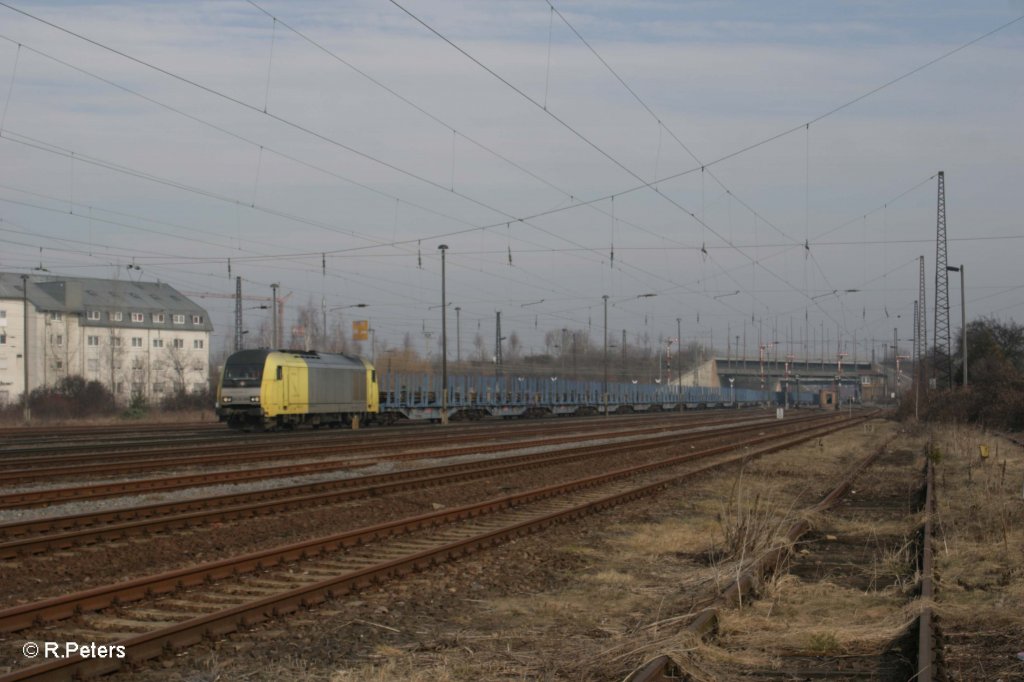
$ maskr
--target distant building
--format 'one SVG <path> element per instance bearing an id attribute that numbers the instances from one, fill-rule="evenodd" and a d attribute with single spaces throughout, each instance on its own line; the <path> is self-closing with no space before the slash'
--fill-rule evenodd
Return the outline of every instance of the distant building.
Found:
<path id="1" fill-rule="evenodd" d="M 86 278 L 31 275 L 28 279 L 28 389 L 54 385 L 63 377 L 76 375 L 105 384 L 122 403 L 136 396 L 157 400 L 176 391 L 195 392 L 206 390 L 209 377 L 209 350 L 212 325 L 207 312 L 167 284 Z M 0 405 L 18 401 L 24 391 L 25 333 L 23 276 L 15 273 L 0 273 Z"/>

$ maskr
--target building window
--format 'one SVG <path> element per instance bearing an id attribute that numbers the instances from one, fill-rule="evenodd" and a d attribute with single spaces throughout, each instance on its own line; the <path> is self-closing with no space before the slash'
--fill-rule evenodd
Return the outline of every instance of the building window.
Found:
<path id="1" fill-rule="evenodd" d="M 115 311 L 113 312 L 109 312 L 109 320 L 119 322 L 123 320 L 123 312 L 119 311 Z"/>
<path id="2" fill-rule="evenodd" d="M 6 320 L 7 317 L 6 310 L 2 309 L 0 309 L 0 320 Z"/>
<path id="3" fill-rule="evenodd" d="M 176 339 L 173 339 L 173 347 L 176 349 L 183 349 L 184 347 L 184 343 L 183 339 L 178 338 L 174 338 Z"/>
<path id="4" fill-rule="evenodd" d="M 144 314 L 142 313 L 133 312 L 131 315 L 131 321 L 134 323 L 144 323 Z"/>
<path id="5" fill-rule="evenodd" d="M 192 322 L 194 325 L 198 325 L 203 324 L 204 320 L 203 316 L 201 315 L 193 314 L 192 317 Z"/>
<path id="6" fill-rule="evenodd" d="M 100 337 L 91 335 L 87 337 L 87 346 L 100 346 Z"/>
<path id="7" fill-rule="evenodd" d="M 92 310 L 87 312 L 87 316 L 88 320 L 93 321 L 97 321 L 101 319 L 101 315 L 100 311 Z"/>
<path id="8" fill-rule="evenodd" d="M 133 348 L 143 348 L 143 341 L 142 337 L 132 337 L 131 344 Z"/>
<path id="9" fill-rule="evenodd" d="M 60 312 L 50 312 L 49 315 L 49 319 L 52 321 L 61 321 L 62 319 L 62 313 Z"/>
<path id="10" fill-rule="evenodd" d="M 124 392 L 124 382 L 117 382 L 116 385 L 116 393 L 119 394 L 123 394 Z"/>
<path id="11" fill-rule="evenodd" d="M 98 372 L 99 368 L 99 360 L 94 358 L 87 360 L 87 369 L 91 372 Z"/>
<path id="12" fill-rule="evenodd" d="M 137 357 L 132 360 L 132 370 L 140 370 L 144 369 L 144 362 L 142 358 Z"/>
<path id="13" fill-rule="evenodd" d="M 55 363 L 55 369 L 60 370 L 62 370 L 64 365 L 63 366 L 63 361 L 59 360 L 58 359 Z"/>
<path id="14" fill-rule="evenodd" d="M 1 331 L 0 332 L 0 345 L 6 345 L 7 341 L 7 336 L 5 332 Z"/>
<path id="15" fill-rule="evenodd" d="M 153 339 L 153 348 L 163 348 L 163 340 L 161 339 Z"/>
<path id="16" fill-rule="evenodd" d="M 153 393 L 158 394 L 162 394 L 165 388 L 165 384 L 163 382 L 153 383 Z"/>
<path id="17" fill-rule="evenodd" d="M 193 393 L 202 393 L 206 391 L 206 385 L 202 383 L 194 383 L 192 389 Z"/>
<path id="18" fill-rule="evenodd" d="M 111 338 L 112 344 L 115 347 L 121 347 L 122 343 L 122 338 L 118 336 L 114 336 Z"/>
<path id="19" fill-rule="evenodd" d="M 163 313 L 152 313 L 152 319 L 153 323 L 165 323 L 166 319 L 166 315 Z"/>
<path id="20" fill-rule="evenodd" d="M 52 335 L 51 333 L 51 344 L 55 346 L 59 347 L 63 346 L 63 342 L 64 342 L 62 334 Z"/>
<path id="21" fill-rule="evenodd" d="M 202 339 L 194 339 L 193 342 L 193 348 L 196 349 L 203 349 L 204 347 L 204 340 Z"/>
<path id="22" fill-rule="evenodd" d="M 173 324 L 185 324 L 185 314 L 173 314 Z"/>

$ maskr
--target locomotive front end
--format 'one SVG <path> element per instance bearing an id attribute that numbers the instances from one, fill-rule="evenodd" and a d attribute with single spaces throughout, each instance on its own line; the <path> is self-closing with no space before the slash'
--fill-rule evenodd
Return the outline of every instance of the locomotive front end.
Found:
<path id="1" fill-rule="evenodd" d="M 237 351 L 227 359 L 222 374 L 216 402 L 216 411 L 220 421 L 225 421 L 233 428 L 263 425 L 264 413 L 261 401 L 261 391 L 268 351 L 264 350 Z"/>

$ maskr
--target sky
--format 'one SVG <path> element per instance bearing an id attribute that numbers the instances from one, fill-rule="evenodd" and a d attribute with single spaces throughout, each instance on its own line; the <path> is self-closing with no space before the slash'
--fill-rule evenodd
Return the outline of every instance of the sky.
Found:
<path id="1" fill-rule="evenodd" d="M 207 308 L 215 325 L 213 349 L 228 348 L 233 335 L 235 276 L 243 280 L 246 329 L 265 325 L 272 282 L 286 296 L 286 338 L 299 306 L 326 312 L 330 325 L 368 318 L 380 345 L 411 342 L 436 354 L 441 324 L 441 244 L 447 245 L 444 279 L 451 339 L 458 307 L 464 357 L 478 333 L 492 350 L 498 310 L 505 337 L 515 331 L 524 352 L 543 352 L 548 331 L 583 330 L 600 347 L 606 295 L 609 338 L 634 344 L 701 343 L 723 355 L 775 341 L 788 353 L 868 358 L 898 335 L 901 353 L 910 353 L 920 256 L 924 256 L 929 344 L 933 333 L 939 171 L 944 171 L 948 264 L 964 266 L 967 318 L 1024 319 L 1024 231 L 1018 199 L 1024 161 L 1024 2 L 852 2 L 488 1 L 18 2 L 0 4 L 0 270 L 168 282 Z M 948 284 L 952 337 L 961 328 L 960 275 L 951 271 Z"/>

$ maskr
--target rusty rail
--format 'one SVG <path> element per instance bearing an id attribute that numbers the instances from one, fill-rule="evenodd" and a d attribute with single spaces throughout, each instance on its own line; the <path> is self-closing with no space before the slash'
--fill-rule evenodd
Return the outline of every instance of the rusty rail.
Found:
<path id="1" fill-rule="evenodd" d="M 323 473 L 370 466 L 378 462 L 451 457 L 466 454 L 495 452 L 579 441 L 579 435 L 528 441 L 504 442 L 453 447 L 449 445 L 437 450 L 422 450 L 414 452 L 384 455 L 352 460 L 336 460 L 264 467 L 253 469 L 203 472 L 178 476 L 132 480 L 33 490 L 0 495 L 0 508 L 36 506 L 65 502 L 178 489 L 203 485 L 244 482 L 296 475 Z M 666 436 L 651 437 L 651 441 L 678 438 L 674 433 Z M 721 428 L 734 428 L 735 421 L 727 420 Z M 820 415 L 800 418 L 800 421 L 821 419 Z M 756 421 L 761 427 L 767 422 L 762 418 Z M 174 462 L 168 462 L 163 466 L 172 466 Z M 647 446 L 646 441 L 636 443 Z M 655 431 L 665 431 L 659 427 Z"/>
<path id="2" fill-rule="evenodd" d="M 921 569 L 922 574 L 921 587 L 921 599 L 923 605 L 919 619 L 917 674 L 915 678 L 918 682 L 932 682 L 936 677 L 936 633 L 933 627 L 934 573 L 934 558 L 932 544 L 934 529 L 933 520 L 935 515 L 934 476 L 934 465 L 930 456 L 927 460 L 926 477 L 925 522 L 923 531 Z"/>
<path id="3" fill-rule="evenodd" d="M 551 466 L 631 450 L 638 446 L 649 447 L 665 444 L 660 438 L 572 448 L 554 452 L 546 452 L 402 471 L 243 493 L 193 499 L 177 503 L 165 503 L 125 509 L 11 523 L 0 526 L 0 536 L 14 537 L 0 544 L 0 558 L 9 558 L 87 543 L 168 529 L 192 527 L 203 523 L 253 517 L 295 509 L 402 491 L 419 489 L 482 476 L 490 476 L 543 466 Z M 722 435 L 716 431 L 674 437 L 670 444 L 675 445 L 695 442 Z M 753 430 L 763 430 L 766 425 L 758 423 L 730 429 L 729 436 Z"/>
<path id="4" fill-rule="evenodd" d="M 709 636 L 717 630 L 720 608 L 740 603 L 744 595 L 752 591 L 761 577 L 780 566 L 802 535 L 812 527 L 806 516 L 824 511 L 832 507 L 849 491 L 857 477 L 886 451 L 890 439 L 864 459 L 849 473 L 823 498 L 815 505 L 805 510 L 803 518 L 792 525 L 786 535 L 786 543 L 770 551 L 729 585 L 709 607 L 702 609 L 685 630 L 701 638 Z M 627 676 L 625 682 L 658 682 L 679 679 L 679 665 L 668 655 L 659 655 Z"/>
<path id="5" fill-rule="evenodd" d="M 202 457 L 207 454 L 242 454 L 256 450 L 276 456 L 295 448 L 333 445 L 357 451 L 439 443 L 474 438 L 485 440 L 509 436 L 544 435 L 554 430 L 564 433 L 569 424 L 556 425 L 552 422 L 531 422 L 508 426 L 492 423 L 485 426 L 467 423 L 442 431 L 427 425 L 415 425 L 383 431 L 376 429 L 359 430 L 322 430 L 267 434 L 245 434 L 223 430 L 181 438 L 164 436 L 159 440 L 141 434 L 137 440 L 115 439 L 105 442 L 86 440 L 78 442 L 70 441 L 74 434 L 64 436 L 62 431 L 55 431 L 51 434 L 60 434 L 61 442 L 40 441 L 30 447 L 0 447 L 0 462 L 10 468 L 22 467 L 37 470 L 44 466 L 53 467 L 98 463 L 135 462 L 143 455 L 159 461 L 162 455 L 182 455 Z M 679 425 L 749 420 L 759 414 L 763 419 L 772 416 L 764 412 L 750 412 L 739 416 L 663 413 L 659 416 L 645 415 L 641 417 L 616 419 L 614 426 L 607 425 L 608 429 L 637 429 L 630 424 L 641 421 L 651 430 L 675 428 Z M 575 419 L 570 427 L 573 432 L 585 432 L 594 428 L 594 424 Z"/>
<path id="6" fill-rule="evenodd" d="M 334 577 L 211 614 L 204 615 L 115 643 L 125 645 L 129 664 L 161 655 L 167 648 L 180 649 L 210 637 L 226 634 L 242 626 L 282 615 L 380 581 L 454 559 L 494 544 L 658 492 L 719 467 L 744 461 L 862 422 L 864 417 L 801 430 L 801 434 L 713 464 L 518 523 Z M 0 613 L 0 623 L 5 631 L 23 629 L 40 622 L 70 617 L 77 613 L 175 590 L 183 586 L 312 555 L 333 547 L 406 532 L 410 529 L 438 525 L 443 518 L 471 518 L 484 513 L 487 507 L 503 508 L 524 503 L 527 498 L 536 500 L 555 497 L 617 477 L 631 476 L 647 465 L 464 507 L 307 542 L 187 569 L 9 609 Z M 118 669 L 123 661 L 75 657 L 16 670 L 0 678 L 0 682 L 28 680 L 60 680 L 104 674 Z M 675 458 L 681 462 L 693 458 L 694 453 Z"/>

